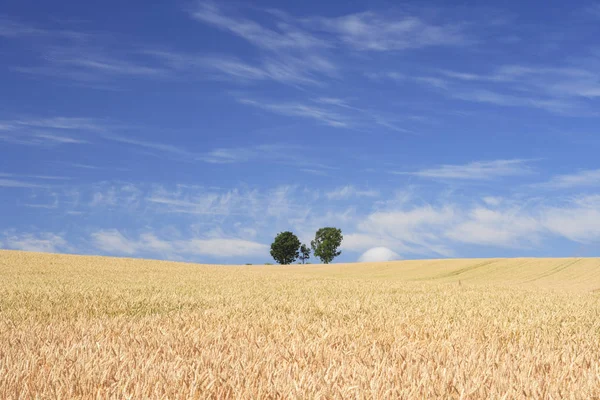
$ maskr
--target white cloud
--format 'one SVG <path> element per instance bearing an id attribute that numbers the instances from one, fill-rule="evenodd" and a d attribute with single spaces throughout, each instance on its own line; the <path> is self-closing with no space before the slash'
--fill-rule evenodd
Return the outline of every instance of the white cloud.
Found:
<path id="1" fill-rule="evenodd" d="M 197 7 L 191 11 L 192 17 L 197 20 L 214 26 L 238 36 L 259 47 L 272 50 L 287 49 L 310 49 L 328 47 L 327 43 L 307 32 L 282 21 L 277 24 L 278 30 L 270 29 L 252 20 L 242 17 L 236 17 L 228 15 L 215 3 L 211 2 L 200 2 Z"/>
<path id="2" fill-rule="evenodd" d="M 405 74 L 393 71 L 389 71 L 387 72 L 369 72 L 365 73 L 365 76 L 370 79 L 376 81 L 387 80 L 391 80 L 399 82 L 407 81 L 407 77 Z"/>
<path id="3" fill-rule="evenodd" d="M 300 57 L 294 55 L 280 54 L 273 56 L 264 56 L 261 61 L 251 64 L 235 57 L 217 56 L 197 56 L 161 51 L 154 51 L 147 53 L 167 63 L 171 69 L 180 72 L 203 72 L 199 76 L 203 79 L 232 79 L 245 82 L 270 80 L 288 84 L 308 84 L 319 85 L 319 75 L 333 76 L 337 74 L 337 67 L 327 58 L 321 55 L 311 54 Z M 188 77 L 198 76 L 197 73 Z"/>
<path id="4" fill-rule="evenodd" d="M 294 154 L 306 149 L 300 146 L 276 144 L 263 144 L 244 147 L 218 148 L 197 156 L 197 159 L 208 163 L 221 164 L 242 163 L 251 161 L 256 162 L 266 159 L 270 162 L 274 161 L 279 163 L 296 164 L 300 162 Z M 310 162 L 305 162 L 301 164 L 311 165 Z"/>
<path id="5" fill-rule="evenodd" d="M 109 253 L 132 255 L 138 252 L 138 243 L 135 242 L 128 239 L 115 229 L 103 230 L 92 233 L 91 236 L 94 246 Z"/>
<path id="6" fill-rule="evenodd" d="M 334 226 L 342 229 L 344 236 L 342 248 L 345 253 L 356 253 L 356 257 L 374 247 L 385 247 L 403 255 L 437 257 L 457 256 L 459 250 L 481 246 L 523 250 L 539 249 L 558 240 L 591 243 L 600 242 L 600 194 L 576 197 L 540 196 L 526 192 L 511 195 L 481 197 L 477 192 L 470 192 L 466 203 L 464 193 L 447 192 L 425 193 L 414 187 L 393 197 L 393 190 L 375 197 L 367 190 L 359 208 L 356 204 L 339 209 L 329 207 L 332 198 L 354 198 L 361 190 L 353 186 L 339 188 L 331 192 L 295 186 L 283 186 L 266 189 L 242 187 L 237 189 L 207 188 L 194 185 L 136 185 L 105 182 L 76 189 L 58 186 L 50 194 L 48 190 L 32 191 L 30 200 L 21 202 L 20 207 L 47 207 L 66 214 L 83 213 L 95 217 L 87 220 L 97 220 L 110 210 L 114 229 L 96 230 L 90 238 L 95 247 L 109 254 L 184 259 L 205 255 L 214 259 L 250 255 L 268 257 L 267 244 L 278 231 L 293 230 L 305 242 L 309 242 L 317 229 L 324 226 Z M 21 246 L 29 245 L 43 248 L 45 242 L 35 242 L 31 239 L 48 240 L 50 237 L 14 235 L 13 245 L 21 240 Z M 183 225 L 189 229 L 184 235 L 179 230 Z M 6 247 L 8 241 L 0 237 Z"/>
<path id="7" fill-rule="evenodd" d="M 527 107 L 543 109 L 552 112 L 564 114 L 572 112 L 578 107 L 571 101 L 560 99 L 537 97 L 527 97 L 516 95 L 500 93 L 485 89 L 475 89 L 477 90 L 452 91 L 452 97 L 464 100 L 481 103 L 485 103 L 502 106 L 515 107 Z"/>
<path id="8" fill-rule="evenodd" d="M 61 38 L 62 39 L 79 40 L 87 38 L 90 35 L 78 32 L 66 30 L 49 30 L 40 28 L 30 24 L 27 24 L 13 18 L 4 15 L 0 15 L 0 37 L 15 39 L 27 37 Z"/>
<path id="9" fill-rule="evenodd" d="M 370 12 L 364 12 L 339 17 L 329 18 L 318 17 L 307 20 L 308 25 L 315 29 L 332 34 L 343 44 L 355 50 L 382 51 L 391 51 L 436 46 L 452 46 L 468 44 L 470 40 L 466 37 L 458 25 L 433 24 L 415 16 L 386 14 Z"/>
<path id="10" fill-rule="evenodd" d="M 335 46 L 346 46 L 354 50 L 383 51 L 401 50 L 433 46 L 452 46 L 468 44 L 472 41 L 467 38 L 459 24 L 440 24 L 427 21 L 417 16 L 396 14 L 392 11 L 383 13 L 367 12 L 351 14 L 335 17 L 318 17 L 296 18 L 274 9 L 268 12 L 276 29 L 269 28 L 258 22 L 245 17 L 232 15 L 231 10 L 225 10 L 221 4 L 210 2 L 201 2 L 190 13 L 193 18 L 201 22 L 211 25 L 235 35 L 258 47 L 274 51 L 279 50 L 314 51 L 326 49 Z"/>
<path id="11" fill-rule="evenodd" d="M 141 233 L 137 239 L 129 239 L 116 229 L 94 232 L 91 237 L 95 247 L 112 254 L 137 255 L 147 253 L 156 254 L 174 257 L 199 255 L 220 258 L 231 258 L 245 256 L 266 256 L 268 252 L 268 246 L 252 241 L 236 238 L 199 238 L 193 237 L 185 239 L 160 239 L 153 233 L 149 232 Z"/>
<path id="12" fill-rule="evenodd" d="M 443 241 L 443 230 L 456 220 L 456 212 L 453 207 L 448 206 L 436 207 L 425 205 L 407 210 L 402 209 L 377 211 L 370 214 L 358 222 L 355 235 L 350 235 L 347 243 L 345 238 L 344 248 L 353 251 L 363 251 L 371 247 L 382 246 L 394 248 L 404 252 L 423 254 L 432 254 L 448 256 L 454 254 Z"/>
<path id="13" fill-rule="evenodd" d="M 158 211 L 170 213 L 175 213 L 190 214 L 212 216 L 231 216 L 252 215 L 258 207 L 264 210 L 264 201 L 258 198 L 258 193 L 254 190 L 243 191 L 236 189 L 226 191 L 222 191 L 192 188 L 180 188 L 175 191 L 162 188 L 158 188 L 148 195 L 145 200 L 149 203 L 155 205 Z"/>
<path id="14" fill-rule="evenodd" d="M 398 243 L 394 243 L 394 239 L 392 238 L 380 236 L 376 234 L 358 233 L 344 233 L 344 236 L 341 248 L 353 252 L 363 252 L 367 249 L 382 245 L 394 246 L 394 244 L 398 245 Z M 406 247 L 402 245 L 403 249 Z"/>
<path id="15" fill-rule="evenodd" d="M 30 233 L 20 234 L 12 231 L 4 232 L 4 247 L 10 249 L 27 251 L 55 253 L 67 251 L 70 251 L 71 249 L 64 237 L 57 234 L 47 232 L 37 233 L 36 234 Z M 2 244 L 0 241 L 0 247 Z"/>
<path id="16" fill-rule="evenodd" d="M 324 108 L 306 104 L 298 103 L 275 103 L 261 102 L 254 100 L 241 98 L 237 100 L 241 103 L 254 106 L 275 113 L 287 116 L 307 118 L 312 119 L 329 126 L 339 128 L 351 126 L 350 118 L 346 116 Z"/>
<path id="17" fill-rule="evenodd" d="M 541 219 L 544 227 L 554 234 L 561 236 L 576 242 L 587 243 L 600 241 L 600 195 L 578 197 L 562 206 L 554 206 L 545 208 L 541 214 Z"/>
<path id="18" fill-rule="evenodd" d="M 581 187 L 600 186 L 600 169 L 595 170 L 583 170 L 575 173 L 559 175 L 555 176 L 547 182 L 534 186 L 558 189 L 565 189 L 577 187 Z"/>
<path id="19" fill-rule="evenodd" d="M 593 114 L 594 110 L 585 102 L 600 97 L 600 74 L 597 67 L 598 60 L 589 59 L 578 60 L 578 67 L 564 66 L 557 67 L 539 66 L 508 65 L 500 66 L 488 74 L 465 72 L 447 71 L 441 70 L 440 74 L 446 78 L 452 79 L 455 83 L 446 94 L 459 99 L 502 106 L 523 107 L 537 108 L 561 114 Z M 489 89 L 489 85 L 495 85 L 494 91 Z"/>
<path id="20" fill-rule="evenodd" d="M 414 172 L 394 172 L 397 174 L 418 176 L 423 178 L 444 179 L 473 180 L 489 180 L 499 177 L 524 175 L 532 173 L 531 168 L 526 165 L 526 160 L 516 159 L 510 160 L 501 160 L 472 162 L 464 165 L 443 165 L 439 167 L 425 169 Z"/>
<path id="21" fill-rule="evenodd" d="M 84 118 L 76 118 L 56 117 L 54 118 L 24 118 L 4 121 L 0 121 L 0 141 L 17 144 L 39 146 L 47 146 L 71 144 L 85 144 L 90 142 L 80 137 L 73 137 L 72 131 L 80 131 L 86 133 L 99 133 L 102 129 L 98 123 L 90 119 Z"/>
<path id="22" fill-rule="evenodd" d="M 34 27 L 17 21 L 11 20 L 4 16 L 0 16 L 0 37 L 10 38 L 14 38 L 26 36 L 33 36 L 42 35 L 46 33 L 46 31 Z"/>
<path id="23" fill-rule="evenodd" d="M 401 258 L 399 254 L 396 253 L 388 248 L 384 247 L 376 247 L 370 249 L 365 252 L 359 257 L 358 262 L 377 262 L 397 260 Z"/>
<path id="24" fill-rule="evenodd" d="M 326 197 L 333 200 L 338 199 L 347 199 L 353 197 L 377 197 L 379 194 L 379 192 L 374 190 L 362 190 L 358 189 L 351 185 L 346 186 L 337 188 L 325 194 Z"/>
<path id="25" fill-rule="evenodd" d="M 488 206 L 490 206 L 495 207 L 500 205 L 502 203 L 503 199 L 499 197 L 489 196 L 487 196 L 482 199 Z"/>
<path id="26" fill-rule="evenodd" d="M 0 188 L 48 188 L 49 186 L 47 185 L 28 182 L 20 180 L 6 179 L 1 179 L 0 177 Z"/>
<path id="27" fill-rule="evenodd" d="M 81 48 L 74 51 L 64 51 L 60 52 L 56 51 L 52 52 L 51 57 L 53 63 L 58 65 L 62 68 L 73 68 L 75 71 L 80 70 L 88 71 L 97 76 L 98 74 L 107 75 L 137 76 L 148 77 L 167 75 L 169 71 L 156 67 L 151 67 L 126 60 L 115 59 L 104 55 L 89 53 L 81 54 Z"/>
<path id="28" fill-rule="evenodd" d="M 78 130 L 95 131 L 99 132 L 104 131 L 108 128 L 94 119 L 77 117 L 52 117 L 50 118 L 31 118 L 25 119 L 23 118 L 12 121 L 8 121 L 9 126 L 18 125 L 41 128 L 67 130 Z"/>
<path id="29" fill-rule="evenodd" d="M 468 217 L 464 219 L 456 225 L 448 228 L 446 232 L 446 236 L 456 242 L 514 248 L 518 248 L 538 242 L 542 227 L 538 220 L 527 213 L 522 212 L 518 209 L 511 209 L 499 211 L 482 208 L 475 208 L 469 212 Z"/>

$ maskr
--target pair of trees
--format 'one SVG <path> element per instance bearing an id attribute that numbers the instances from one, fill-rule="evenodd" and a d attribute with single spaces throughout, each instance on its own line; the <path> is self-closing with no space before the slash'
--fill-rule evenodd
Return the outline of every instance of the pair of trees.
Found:
<path id="1" fill-rule="evenodd" d="M 301 243 L 297 236 L 293 233 L 289 231 L 279 233 L 275 238 L 272 244 L 270 253 L 274 260 L 280 264 L 291 264 L 297 259 L 301 260 L 303 264 L 310 258 L 311 248 L 315 256 L 321 259 L 322 263 L 329 264 L 333 259 L 342 253 L 338 250 L 344 237 L 343 236 L 340 228 L 326 227 L 318 230 L 315 235 L 315 239 L 311 241 L 311 247 Z"/>

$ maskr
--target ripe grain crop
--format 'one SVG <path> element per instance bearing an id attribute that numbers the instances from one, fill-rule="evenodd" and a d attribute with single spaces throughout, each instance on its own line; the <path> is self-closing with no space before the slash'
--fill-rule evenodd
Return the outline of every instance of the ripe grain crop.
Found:
<path id="1" fill-rule="evenodd" d="M 540 259 L 442 260 L 298 266 L 218 266 L 111 258 L 57 255 L 4 251 L 0 253 L 0 399 L 60 398 L 65 399 L 225 398 L 388 399 L 564 398 L 581 399 L 600 398 L 600 296 L 600 259 Z"/>

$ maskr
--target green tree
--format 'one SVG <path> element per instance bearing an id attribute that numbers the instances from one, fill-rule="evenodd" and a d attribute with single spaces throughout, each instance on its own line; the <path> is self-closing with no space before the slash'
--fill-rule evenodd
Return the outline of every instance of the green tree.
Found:
<path id="1" fill-rule="evenodd" d="M 299 257 L 301 261 L 302 259 L 302 264 L 305 264 L 305 261 L 309 259 L 310 258 L 311 248 L 304 244 L 302 244 L 300 250 L 300 255 Z"/>
<path id="2" fill-rule="evenodd" d="M 301 244 L 296 235 L 291 232 L 287 231 L 278 234 L 271 245 L 271 249 L 270 253 L 274 260 L 280 264 L 284 265 L 293 263 L 298 257 Z"/>
<path id="3" fill-rule="evenodd" d="M 311 246 L 313 250 L 314 256 L 320 258 L 323 263 L 327 264 L 342 253 L 337 249 L 340 247 L 343 237 L 341 229 L 330 227 L 320 228 L 316 233 L 315 238 L 311 243 Z"/>

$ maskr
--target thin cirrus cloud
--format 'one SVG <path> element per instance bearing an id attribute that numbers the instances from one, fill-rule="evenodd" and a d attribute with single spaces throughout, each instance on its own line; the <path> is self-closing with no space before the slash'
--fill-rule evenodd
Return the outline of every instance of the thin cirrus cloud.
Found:
<path id="1" fill-rule="evenodd" d="M 89 118 L 56 117 L 48 118 L 29 118 L 0 121 L 0 141 L 21 145 L 38 146 L 48 146 L 94 144 L 105 141 L 127 145 L 153 155 L 186 163 L 202 162 L 212 164 L 230 164 L 266 161 L 301 169 L 309 168 L 321 172 L 333 169 L 331 166 L 317 162 L 306 156 L 301 157 L 293 153 L 303 149 L 303 147 L 289 144 L 261 144 L 242 147 L 216 148 L 207 152 L 196 152 L 178 145 L 139 138 L 137 134 L 146 128 L 125 125 Z M 340 119 L 344 117 L 322 111 L 315 107 L 303 107 L 299 105 L 287 107 L 279 105 L 273 109 L 288 115 L 295 115 L 319 120 L 329 124 L 336 124 L 336 117 Z M 10 183 L 5 182 L 5 187 Z"/>
<path id="2" fill-rule="evenodd" d="M 325 125 L 337 128 L 349 127 L 352 123 L 350 117 L 328 109 L 311 104 L 295 103 L 278 103 L 266 102 L 245 98 L 241 98 L 237 100 L 243 104 L 249 105 L 269 111 L 278 114 L 286 116 L 306 118 L 314 120 Z"/>
<path id="3" fill-rule="evenodd" d="M 326 193 L 325 195 L 328 199 L 337 200 L 346 199 L 356 197 L 375 197 L 379 196 L 379 192 L 375 190 L 363 190 L 359 189 L 352 185 L 345 185 L 347 186 L 340 187 Z"/>
<path id="4" fill-rule="evenodd" d="M 225 80 L 232 80 L 242 82 L 249 82 L 272 81 L 293 85 L 307 84 L 320 85 L 321 76 L 336 76 L 338 72 L 337 66 L 324 56 L 315 54 L 306 55 L 302 57 L 286 54 L 278 54 L 274 56 L 266 56 L 253 63 L 242 60 L 235 56 L 217 55 L 195 55 L 162 50 L 145 50 L 143 53 L 157 59 L 173 72 L 188 72 L 186 76 L 204 79 Z"/>
<path id="5" fill-rule="evenodd" d="M 242 17 L 236 17 L 229 15 L 215 2 L 198 2 L 196 8 L 190 10 L 191 17 L 199 21 L 229 32 L 259 47 L 271 50 L 290 49 L 310 49 L 328 47 L 328 44 L 310 33 L 288 24 L 283 23 L 277 24 L 280 28 L 279 30 L 269 29 L 250 19 Z"/>
<path id="6" fill-rule="evenodd" d="M 79 32 L 67 30 L 50 30 L 41 28 L 9 17 L 9 16 L 0 14 L 0 37 L 15 39 L 35 37 L 42 38 L 54 38 L 74 40 L 84 40 L 88 35 Z"/>
<path id="7" fill-rule="evenodd" d="M 5 188 L 46 188 L 50 186 L 45 184 L 34 183 L 26 181 L 10 179 L 6 179 L 0 178 L 0 187 Z"/>
<path id="8" fill-rule="evenodd" d="M 0 121 L 0 141 L 16 144 L 38 146 L 45 146 L 69 144 L 82 144 L 89 143 L 87 139 L 82 138 L 81 135 L 77 136 L 73 136 L 74 131 L 78 131 L 99 132 L 99 126 L 88 119 L 82 118 L 71 118 L 57 117 L 55 118 L 22 118 L 4 121 Z"/>
<path id="9" fill-rule="evenodd" d="M 527 164 L 527 160 L 519 159 L 513 159 L 510 160 L 479 161 L 461 165 L 444 165 L 437 167 L 424 169 L 412 172 L 392 172 L 395 174 L 418 176 L 416 177 L 446 180 L 488 180 L 500 177 L 509 176 L 515 176 L 532 174 L 533 170 Z"/>
<path id="10" fill-rule="evenodd" d="M 598 59 L 588 57 L 579 61 L 576 67 L 565 65 L 554 66 L 542 65 L 535 66 L 514 64 L 497 67 L 488 73 L 443 70 L 439 71 L 440 79 L 444 80 L 447 90 L 443 94 L 460 99 L 475 102 L 486 103 L 501 106 L 537 108 L 560 114 L 594 114 L 593 109 L 589 107 L 589 103 L 600 96 L 600 74 L 597 67 Z"/>
<path id="11" fill-rule="evenodd" d="M 390 15 L 388 13 L 365 12 L 332 17 L 317 16 L 302 18 L 296 18 L 280 11 L 270 11 L 271 16 L 279 18 L 275 25 L 280 29 L 273 30 L 247 18 L 235 17 L 213 2 L 199 2 L 197 8 L 190 11 L 190 16 L 199 21 L 229 32 L 261 48 L 272 50 L 288 49 L 313 51 L 338 46 L 343 46 L 360 51 L 391 51 L 434 46 L 452 46 L 472 43 L 459 24 L 436 24 L 412 15 Z"/>
<path id="12" fill-rule="evenodd" d="M 436 24 L 428 22 L 416 16 L 408 15 L 389 15 L 372 12 L 365 12 L 330 18 L 317 17 L 307 19 L 307 24 L 314 29 L 333 35 L 337 41 L 355 50 L 372 51 L 393 51 L 427 47 L 436 46 L 449 46 L 464 45 L 472 43 L 459 24 Z"/>
<path id="13" fill-rule="evenodd" d="M 600 186 L 600 168 L 595 170 L 584 170 L 569 174 L 563 174 L 552 177 L 549 181 L 543 183 L 532 185 L 539 188 L 558 189 L 567 189 L 581 187 L 589 187 Z"/>

